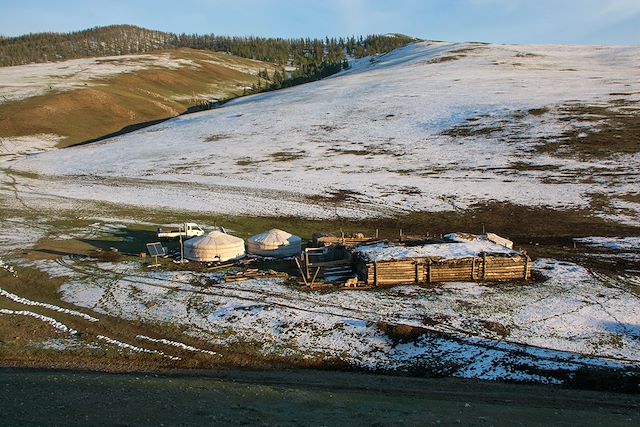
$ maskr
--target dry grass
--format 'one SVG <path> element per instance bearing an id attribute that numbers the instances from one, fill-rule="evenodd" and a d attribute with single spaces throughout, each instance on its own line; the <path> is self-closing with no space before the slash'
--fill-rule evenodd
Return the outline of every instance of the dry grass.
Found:
<path id="1" fill-rule="evenodd" d="M 236 161 L 236 165 L 241 166 L 248 166 L 257 165 L 261 163 L 261 160 L 250 158 L 252 157 L 244 157 L 237 160 Z"/>
<path id="2" fill-rule="evenodd" d="M 345 202 L 354 199 L 363 194 L 350 190 L 341 189 L 339 190 L 335 190 L 329 191 L 327 195 L 316 195 L 307 197 L 308 200 L 314 203 L 323 204 L 333 204 Z"/>
<path id="3" fill-rule="evenodd" d="M 282 151 L 276 152 L 269 154 L 274 162 L 285 162 L 297 160 L 305 157 L 306 153 L 303 149 L 298 151 Z"/>
<path id="4" fill-rule="evenodd" d="M 274 70 L 274 65 L 212 52 L 183 49 L 169 52 L 171 56 L 194 61 L 199 67 L 184 67 L 177 69 L 156 68 L 121 74 L 108 79 L 91 81 L 86 88 L 60 93 L 51 93 L 18 101 L 0 104 L 0 137 L 29 135 L 46 133 L 64 136 L 59 146 L 69 146 L 118 132 L 128 127 L 173 117 L 202 102 L 200 94 L 212 94 L 219 99 L 242 95 L 242 88 L 255 82 L 257 78 L 252 74 L 225 67 L 211 61 L 226 63 L 255 70 L 265 69 Z"/>
<path id="5" fill-rule="evenodd" d="M 211 135 L 206 138 L 205 139 L 206 142 L 217 142 L 225 139 L 228 138 L 228 135 L 222 134 L 213 134 L 215 135 Z"/>
<path id="6" fill-rule="evenodd" d="M 613 102 L 608 106 L 570 105 L 560 108 L 561 120 L 568 122 L 579 120 L 593 123 L 593 127 L 572 129 L 561 135 L 558 142 L 546 142 L 537 147 L 537 152 L 548 153 L 558 157 L 573 158 L 581 160 L 607 159 L 622 154 L 634 154 L 640 152 L 640 109 L 635 103 L 618 100 Z"/>
<path id="7" fill-rule="evenodd" d="M 429 61 L 429 63 L 441 63 L 445 62 L 454 61 L 465 58 L 467 54 L 476 51 L 476 50 L 485 48 L 485 46 L 479 44 L 475 44 L 468 47 L 452 50 L 448 54 L 436 57 Z"/>
<path id="8" fill-rule="evenodd" d="M 431 333 L 428 329 L 402 324 L 392 324 L 384 322 L 378 322 L 376 325 L 379 330 L 390 338 L 394 345 L 406 343 L 410 343 L 418 341 L 422 337 Z"/>

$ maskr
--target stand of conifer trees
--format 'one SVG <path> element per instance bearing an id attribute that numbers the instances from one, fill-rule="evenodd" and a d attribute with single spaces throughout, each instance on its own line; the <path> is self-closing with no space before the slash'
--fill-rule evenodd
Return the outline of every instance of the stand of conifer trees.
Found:
<path id="1" fill-rule="evenodd" d="M 45 33 L 29 34 L 17 37 L 0 37 L 0 67 L 81 58 L 142 53 L 157 50 L 187 48 L 210 50 L 296 68 L 292 73 L 286 73 L 283 69 L 271 75 L 265 74 L 261 76 L 260 87 L 253 87 L 252 91 L 270 90 L 294 85 L 323 78 L 348 67 L 347 57 L 357 58 L 387 52 L 417 40 L 403 35 L 373 35 L 356 37 L 315 39 L 307 38 L 290 39 L 274 38 L 221 36 L 212 34 L 203 35 L 193 34 L 176 34 L 150 30 L 130 25 L 115 25 L 68 33 Z"/>

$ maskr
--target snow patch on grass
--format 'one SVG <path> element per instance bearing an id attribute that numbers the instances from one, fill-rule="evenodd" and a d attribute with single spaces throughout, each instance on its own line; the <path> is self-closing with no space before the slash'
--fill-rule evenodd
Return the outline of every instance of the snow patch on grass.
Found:
<path id="1" fill-rule="evenodd" d="M 152 68 L 178 69 L 185 67 L 198 67 L 195 62 L 185 59 L 175 58 L 169 53 L 161 54 L 146 54 L 77 59 L 64 61 L 6 67 L 0 67 L 0 103 L 19 100 L 45 94 L 49 92 L 58 92 L 84 88 L 92 81 L 111 77 L 121 74 Z"/>
<path id="2" fill-rule="evenodd" d="M 49 338 L 42 342 L 30 344 L 34 347 L 40 348 L 48 350 L 65 351 L 71 351 L 83 349 L 96 349 L 100 348 L 97 345 L 89 343 L 85 343 L 80 340 L 76 337 L 70 338 Z"/>
<path id="3" fill-rule="evenodd" d="M 48 234 L 49 230 L 46 225 L 34 225 L 33 222 L 20 218 L 0 218 L 0 254 L 7 255 L 13 252 L 23 251 L 31 247 Z"/>
<path id="4" fill-rule="evenodd" d="M 97 335 L 98 339 L 108 343 L 109 344 L 114 345 L 122 349 L 134 352 L 141 352 L 151 354 L 156 354 L 168 358 L 172 360 L 181 360 L 181 358 L 169 355 L 166 354 L 160 351 L 147 349 L 145 348 L 135 346 L 112 338 L 102 335 Z"/>
<path id="5" fill-rule="evenodd" d="M 169 340 L 165 339 L 157 339 L 142 335 L 137 335 L 136 338 L 142 340 L 163 344 L 176 347 L 185 350 L 194 352 L 198 352 L 211 355 L 220 355 L 213 351 L 201 349 L 179 342 Z"/>
<path id="6" fill-rule="evenodd" d="M 23 310 L 16 310 L 4 309 L 0 308 L 0 314 L 11 315 L 19 315 L 23 316 L 32 317 L 47 323 L 59 331 L 73 335 L 77 334 L 76 330 L 69 328 L 69 327 L 53 318 L 29 311 Z"/>
<path id="7" fill-rule="evenodd" d="M 37 134 L 35 135 L 26 136 L 4 137 L 0 138 L 0 156 L 8 156 L 12 157 L 48 151 L 54 148 L 63 137 L 53 134 Z"/>
<path id="8" fill-rule="evenodd" d="M 601 248 L 619 251 L 640 251 L 640 237 L 593 237 L 576 238 L 575 241 L 588 246 L 596 248 Z"/>
<path id="9" fill-rule="evenodd" d="M 26 305 L 33 306 L 43 307 L 51 310 L 70 315 L 80 317 L 91 322 L 96 322 L 100 320 L 93 317 L 75 310 L 71 310 L 67 309 L 51 304 L 39 302 L 27 299 L 14 294 L 0 288 L 0 296 L 3 296 L 15 302 Z"/>
<path id="10" fill-rule="evenodd" d="M 3 260 L 0 259 L 0 269 L 4 270 L 10 273 L 13 277 L 17 277 L 17 274 L 13 266 L 11 265 L 6 264 Z"/>

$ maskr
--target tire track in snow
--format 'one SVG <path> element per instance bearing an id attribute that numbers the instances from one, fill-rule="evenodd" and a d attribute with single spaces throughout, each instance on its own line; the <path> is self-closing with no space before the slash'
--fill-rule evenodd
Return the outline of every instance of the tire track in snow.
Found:
<path id="1" fill-rule="evenodd" d="M 593 276 L 597 278 L 608 286 L 615 288 L 635 298 L 640 298 L 640 296 L 626 288 L 618 284 L 615 279 L 606 274 L 593 271 Z M 640 280 L 633 276 L 623 275 L 617 274 L 617 280 L 630 285 L 635 286 L 640 286 Z"/>
<path id="2" fill-rule="evenodd" d="M 9 169 L 2 169 L 1 172 L 5 172 L 4 173 L 7 177 L 11 179 L 11 183 L 9 185 L 13 192 L 15 198 L 21 206 L 22 205 L 26 210 L 30 211 L 34 210 L 29 206 L 26 203 L 21 197 L 17 187 L 17 181 L 15 177 L 9 171 Z"/>

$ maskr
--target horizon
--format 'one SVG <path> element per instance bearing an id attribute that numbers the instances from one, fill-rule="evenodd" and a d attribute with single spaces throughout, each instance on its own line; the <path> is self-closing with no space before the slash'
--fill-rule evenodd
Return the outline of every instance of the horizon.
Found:
<path id="1" fill-rule="evenodd" d="M 270 2 L 262 0 L 245 0 L 210 2 L 199 0 L 184 0 L 177 11 L 173 3 L 163 0 L 153 2 L 143 1 L 132 4 L 119 0 L 111 2 L 108 10 L 95 10 L 76 0 L 69 0 L 54 4 L 37 0 L 26 0 L 18 4 L 4 0 L 0 0 L 3 13 L 0 17 L 0 35 L 10 37 L 43 32 L 64 33 L 111 25 L 132 25 L 153 30 L 176 33 L 285 38 L 318 38 L 357 35 L 399 33 L 425 40 L 440 40 L 454 42 L 472 41 L 505 44 L 640 45 L 640 2 L 629 0 L 616 0 L 605 2 L 568 0 L 559 5 L 549 0 L 540 0 L 534 4 L 521 0 L 432 0 L 428 1 L 404 0 L 391 5 L 375 0 L 330 0 L 321 4 L 303 4 L 289 0 Z"/>

